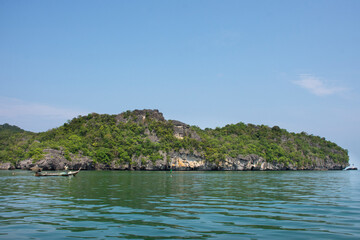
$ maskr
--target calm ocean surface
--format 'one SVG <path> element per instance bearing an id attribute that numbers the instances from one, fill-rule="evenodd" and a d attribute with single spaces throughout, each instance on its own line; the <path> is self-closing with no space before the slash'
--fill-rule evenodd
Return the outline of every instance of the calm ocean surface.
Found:
<path id="1" fill-rule="evenodd" d="M 113 171 L 82 171 L 75 177 L 34 177 L 32 173 L 27 171 L 0 171 L 0 239 L 109 239 L 113 238 L 134 239 L 300 239 L 360 239 L 360 171 L 300 171 L 278 172 L 172 172 L 135 172 Z"/>

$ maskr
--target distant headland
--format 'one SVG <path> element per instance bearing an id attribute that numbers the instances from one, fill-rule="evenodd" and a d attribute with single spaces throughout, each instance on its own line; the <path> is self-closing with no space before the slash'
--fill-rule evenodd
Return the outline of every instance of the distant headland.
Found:
<path id="1" fill-rule="evenodd" d="M 127 111 L 117 115 L 99 114 L 93 113 L 86 116 L 80 116 L 71 120 L 59 127 L 40 133 L 29 132 L 8 124 L 0 125 L 0 169 L 22 169 L 41 168 L 45 170 L 62 170 L 66 165 L 71 169 L 95 170 L 93 169 L 120 170 L 235 170 L 342 170 L 349 165 L 348 151 L 323 138 L 305 133 L 292 133 L 277 126 L 256 125 L 240 123 L 227 125 L 221 128 L 209 129 L 202 129 L 174 120 L 166 120 L 158 110 L 145 110 Z"/>

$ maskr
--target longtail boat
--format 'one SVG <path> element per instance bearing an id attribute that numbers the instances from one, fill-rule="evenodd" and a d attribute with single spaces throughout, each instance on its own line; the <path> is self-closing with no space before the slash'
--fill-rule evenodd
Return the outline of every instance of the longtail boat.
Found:
<path id="1" fill-rule="evenodd" d="M 80 172 L 81 169 L 80 169 L 76 171 L 72 171 L 58 172 L 54 173 L 42 172 L 37 172 L 36 171 L 35 176 L 39 177 L 46 176 L 76 176 L 76 174 Z"/>
<path id="2" fill-rule="evenodd" d="M 344 169 L 346 170 L 358 170 L 358 168 L 356 167 L 350 167 L 348 168 Z"/>
<path id="3" fill-rule="evenodd" d="M 358 168 L 354 166 L 354 164 L 352 164 L 352 166 L 347 167 L 345 170 L 358 170 Z"/>

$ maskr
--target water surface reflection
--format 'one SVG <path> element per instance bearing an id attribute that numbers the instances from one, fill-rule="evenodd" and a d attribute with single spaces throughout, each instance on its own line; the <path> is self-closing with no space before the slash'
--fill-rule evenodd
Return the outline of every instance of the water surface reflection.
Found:
<path id="1" fill-rule="evenodd" d="M 245 239 L 282 238 L 289 237 L 297 239 L 318 238 L 329 239 L 360 239 L 360 207 L 359 172 L 336 171 L 332 172 L 179 172 L 137 172 L 83 171 L 77 177 L 67 178 L 59 177 L 37 178 L 24 171 L 17 171 L 14 177 L 9 171 L 1 171 L 0 176 L 0 238 L 7 239 L 11 238 L 22 239 L 51 237 L 61 239 L 66 237 L 77 238 L 90 238 L 104 239 L 108 238 L 167 239 Z"/>

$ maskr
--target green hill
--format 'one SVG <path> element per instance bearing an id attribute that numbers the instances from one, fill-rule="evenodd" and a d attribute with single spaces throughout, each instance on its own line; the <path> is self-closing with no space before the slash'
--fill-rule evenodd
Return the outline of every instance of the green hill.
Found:
<path id="1" fill-rule="evenodd" d="M 0 125 L 0 136 L 10 135 L 11 134 L 24 132 L 24 130 L 16 126 L 10 125 L 6 123 L 2 125 Z"/>
<path id="2" fill-rule="evenodd" d="M 10 125 L 6 123 L 2 125 L 0 125 L 0 162 L 9 162 L 14 163 L 19 160 L 24 158 L 24 154 L 27 149 L 26 146 L 25 146 L 21 144 L 22 140 L 20 140 L 24 137 L 28 138 L 33 135 L 32 133 L 24 131 L 24 130 L 16 126 L 14 126 Z"/>
<path id="3" fill-rule="evenodd" d="M 42 133 L 33 133 L 24 131 L 16 127 L 6 124 L 0 126 L 0 161 L 15 164 L 22 160 L 31 158 L 33 162 L 43 159 L 46 153 L 42 150 L 49 149 L 59 150 L 64 157 L 70 162 L 75 160 L 76 156 L 87 156 L 96 163 L 107 165 L 114 163 L 135 165 L 140 166 L 163 159 L 170 164 L 180 153 L 195 157 L 215 166 L 220 166 L 229 161 L 240 161 L 250 156 L 256 156 L 271 164 L 280 166 L 284 169 L 314 169 L 314 166 L 324 166 L 329 169 L 340 169 L 347 166 L 349 159 L 347 151 L 333 143 L 323 138 L 302 133 L 291 133 L 277 126 L 271 127 L 240 123 L 227 125 L 221 128 L 211 129 L 201 129 L 195 126 L 190 126 L 179 121 L 165 120 L 162 114 L 156 110 L 135 110 L 116 115 L 98 114 L 94 113 L 86 116 L 80 116 L 69 121 L 62 126 Z"/>

